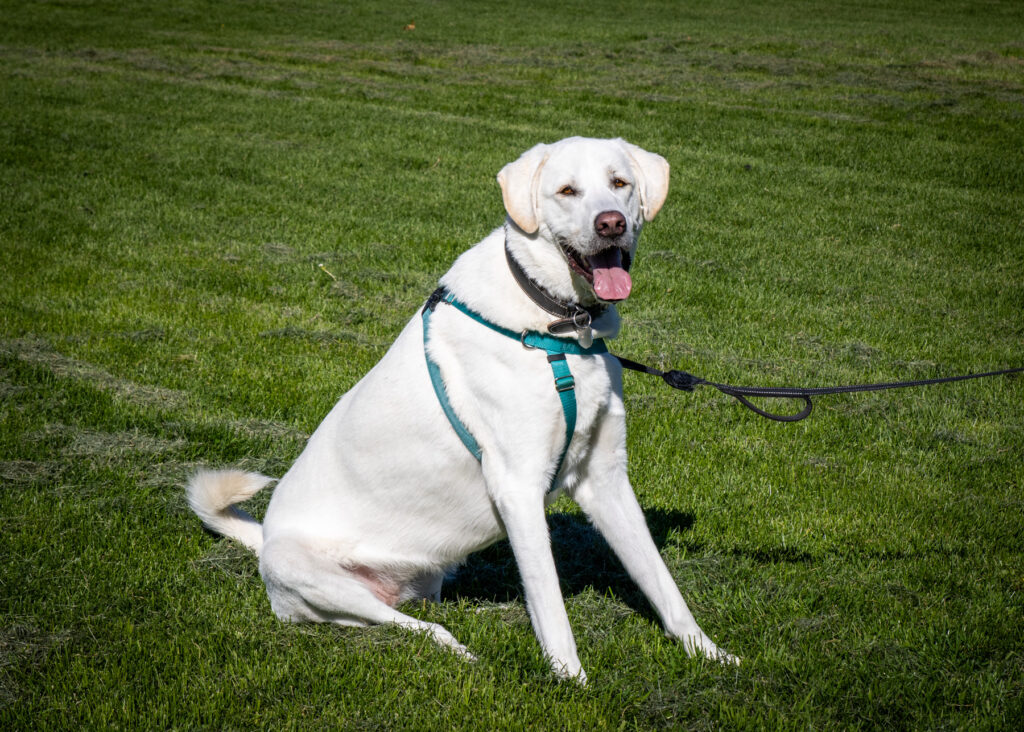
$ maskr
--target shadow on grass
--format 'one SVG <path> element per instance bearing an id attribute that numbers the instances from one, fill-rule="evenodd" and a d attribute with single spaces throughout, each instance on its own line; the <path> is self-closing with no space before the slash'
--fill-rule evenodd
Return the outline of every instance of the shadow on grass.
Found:
<path id="1" fill-rule="evenodd" d="M 656 616 L 637 586 L 629 576 L 603 537 L 581 516 L 561 512 L 548 518 L 552 547 L 563 595 L 570 596 L 592 589 L 602 595 L 610 592 L 637 612 L 655 621 Z M 500 603 L 523 599 L 520 579 L 512 549 L 506 539 L 470 556 L 458 570 L 454 578 L 446 581 L 443 592 L 445 599 L 496 602 Z M 691 514 L 674 511 L 653 510 L 645 512 L 648 526 L 656 545 L 662 549 L 673 532 L 684 532 L 693 526 L 694 518 Z"/>
<path id="2" fill-rule="evenodd" d="M 599 595 L 612 594 L 640 615 L 657 622 L 657 616 L 600 533 L 581 516 L 567 513 L 549 515 L 551 542 L 563 596 L 572 596 L 592 589 Z M 470 556 L 444 586 L 443 595 L 446 600 L 466 600 L 500 603 L 523 600 L 521 581 L 512 550 L 506 539 Z M 645 511 L 646 522 L 659 551 L 692 527 L 695 519 L 693 515 L 684 512 L 653 509 Z M 751 560 L 754 564 L 807 563 L 813 560 L 812 555 L 792 548 L 772 547 L 753 550 L 736 550 L 731 554 Z M 688 543 L 688 548 L 699 552 L 702 548 Z"/>

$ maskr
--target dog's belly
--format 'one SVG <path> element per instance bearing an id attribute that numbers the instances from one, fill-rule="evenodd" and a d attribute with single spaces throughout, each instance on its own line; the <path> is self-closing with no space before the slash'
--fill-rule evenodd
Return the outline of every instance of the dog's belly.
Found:
<path id="1" fill-rule="evenodd" d="M 503 536 L 503 528 L 485 489 L 480 465 L 461 443 L 446 420 L 434 394 L 426 370 L 419 319 L 413 319 L 379 363 L 339 401 L 311 437 L 300 457 L 277 486 L 264 520 L 264 541 L 284 535 L 313 539 L 344 563 L 368 567 L 401 567 L 413 571 L 446 567 Z"/>

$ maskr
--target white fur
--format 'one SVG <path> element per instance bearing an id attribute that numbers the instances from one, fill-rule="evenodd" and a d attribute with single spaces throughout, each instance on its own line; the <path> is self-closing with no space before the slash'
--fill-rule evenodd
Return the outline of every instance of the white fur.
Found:
<path id="1" fill-rule="evenodd" d="M 233 470 L 215 471 L 201 470 L 193 476 L 186 488 L 186 495 L 189 505 L 207 527 L 216 532 L 236 539 L 256 554 L 260 553 L 263 543 L 263 533 L 261 525 L 247 513 L 233 505 L 248 499 L 274 480 L 256 473 Z"/>
<path id="2" fill-rule="evenodd" d="M 605 537 L 659 614 L 669 635 L 682 641 L 687 653 L 736 662 L 699 629 L 650 536 L 627 475 L 621 371 L 615 358 L 569 356 L 578 402 L 577 427 L 553 494 L 546 495 L 564 440 L 564 418 L 544 352 L 531 351 L 441 303 L 431 319 L 429 350 L 441 371 L 454 410 L 482 448 L 482 461 L 473 458 L 447 421 L 432 388 L 426 367 L 421 316 L 417 312 L 379 363 L 335 405 L 276 488 L 262 526 L 262 543 L 253 536 L 254 521 L 228 505 L 250 495 L 269 479 L 239 472 L 200 473 L 189 487 L 189 502 L 208 527 L 240 540 L 260 555 L 260 568 L 275 614 L 286 620 L 328 621 L 350 626 L 389 622 L 430 634 L 438 642 L 469 658 L 469 653 L 446 629 L 402 614 L 394 608 L 409 598 L 438 598 L 444 572 L 470 554 L 507 535 L 516 556 L 535 633 L 557 676 L 586 681 L 559 588 L 545 516 L 545 503 L 563 491 L 575 500 Z M 555 296 L 588 304 L 597 301 L 591 285 L 570 270 L 557 241 L 591 254 L 602 246 L 594 231 L 595 215 L 611 210 L 623 213 L 628 224 L 623 244 L 633 253 L 643 222 L 654 217 L 667 194 L 668 164 L 660 157 L 619 140 L 572 139 L 536 147 L 500 171 L 499 180 L 509 216 L 507 224 L 461 255 L 440 281 L 464 303 L 508 330 L 544 330 L 551 317 L 531 302 L 515 283 L 505 262 L 504 241 L 534 280 Z M 594 324 L 596 336 L 614 337 L 620 321 L 613 305 Z"/>

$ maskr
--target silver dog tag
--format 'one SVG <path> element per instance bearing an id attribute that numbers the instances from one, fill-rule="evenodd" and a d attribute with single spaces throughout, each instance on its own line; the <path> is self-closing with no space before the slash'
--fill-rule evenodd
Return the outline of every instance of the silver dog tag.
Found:
<path id="1" fill-rule="evenodd" d="M 578 337 L 578 341 L 581 347 L 588 348 L 593 344 L 593 332 L 590 327 L 586 327 L 577 330 Z"/>

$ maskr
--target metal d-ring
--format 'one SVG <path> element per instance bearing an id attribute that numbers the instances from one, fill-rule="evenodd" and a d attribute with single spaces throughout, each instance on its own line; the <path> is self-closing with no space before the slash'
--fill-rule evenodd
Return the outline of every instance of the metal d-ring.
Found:
<path id="1" fill-rule="evenodd" d="M 578 309 L 573 313 L 572 320 L 575 330 L 579 331 L 590 327 L 592 323 L 592 317 L 590 313 L 584 309 L 578 307 Z M 578 318 L 582 315 L 584 318 L 584 322 L 580 323 Z"/>
<path id="2" fill-rule="evenodd" d="M 537 347 L 527 344 L 526 339 L 529 334 L 528 330 L 524 329 L 521 334 L 521 338 L 520 338 L 522 346 L 527 350 L 537 350 Z"/>

